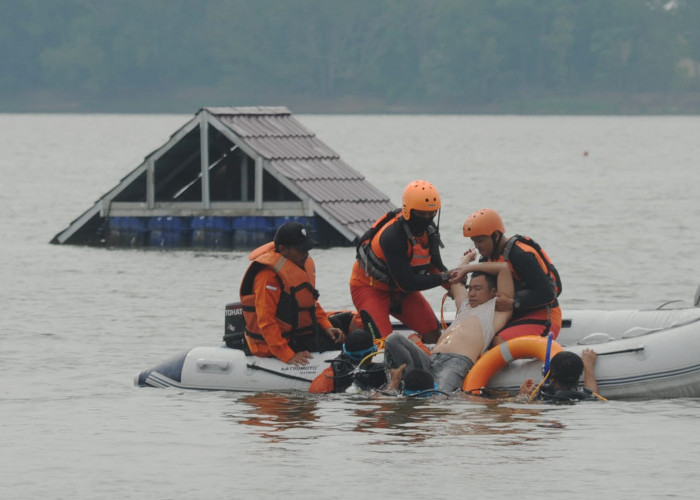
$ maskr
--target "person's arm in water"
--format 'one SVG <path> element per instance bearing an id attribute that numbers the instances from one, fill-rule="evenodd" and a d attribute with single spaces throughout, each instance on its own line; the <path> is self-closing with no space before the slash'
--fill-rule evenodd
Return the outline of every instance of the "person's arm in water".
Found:
<path id="1" fill-rule="evenodd" d="M 594 371 L 594 367 L 597 356 L 596 352 L 590 349 L 584 349 L 581 356 L 584 367 L 584 386 L 589 389 L 594 393 L 598 393 L 598 386 Z"/>
<path id="2" fill-rule="evenodd" d="M 385 391 L 398 391 L 398 389 L 402 380 L 404 372 L 406 368 L 406 364 L 404 363 L 398 367 L 390 370 L 390 379 L 386 387 Z"/>
<path id="3" fill-rule="evenodd" d="M 536 385 L 533 379 L 528 378 L 522 382 L 517 396 L 516 397 L 516 401 L 523 402 L 527 401 L 535 389 Z"/>

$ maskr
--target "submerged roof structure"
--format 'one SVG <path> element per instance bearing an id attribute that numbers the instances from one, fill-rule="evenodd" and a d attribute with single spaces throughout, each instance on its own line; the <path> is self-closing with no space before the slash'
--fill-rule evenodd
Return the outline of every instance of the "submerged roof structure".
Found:
<path id="1" fill-rule="evenodd" d="M 351 244 L 381 215 L 394 208 L 388 197 L 369 183 L 363 175 L 343 161 L 340 156 L 294 118 L 286 107 L 210 107 L 199 110 L 194 117 L 173 134 L 166 143 L 145 157 L 144 161 L 66 228 L 53 238 L 52 243 L 99 244 L 97 234 L 107 219 L 116 217 L 209 216 L 232 217 L 253 216 L 276 217 L 317 217 L 326 222 L 337 237 L 330 239 L 338 244 Z"/>

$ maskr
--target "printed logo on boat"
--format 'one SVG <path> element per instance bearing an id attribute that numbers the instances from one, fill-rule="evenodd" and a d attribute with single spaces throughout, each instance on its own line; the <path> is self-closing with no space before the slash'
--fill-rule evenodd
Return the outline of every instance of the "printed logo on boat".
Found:
<path id="1" fill-rule="evenodd" d="M 310 374 L 314 374 L 317 370 L 317 365 L 297 366 L 289 365 L 291 366 L 284 366 L 280 368 L 280 372 L 294 372 L 301 375 Z"/>

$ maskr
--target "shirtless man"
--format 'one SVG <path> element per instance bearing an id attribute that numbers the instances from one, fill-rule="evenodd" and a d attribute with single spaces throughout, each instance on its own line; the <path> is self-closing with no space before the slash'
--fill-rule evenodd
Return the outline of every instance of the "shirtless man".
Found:
<path id="1" fill-rule="evenodd" d="M 473 273 L 467 290 L 459 281 L 451 285 L 452 295 L 457 305 L 457 314 L 452 324 L 440 337 L 430 356 L 426 355 L 420 348 L 400 334 L 394 333 L 387 338 L 385 349 L 385 361 L 387 368 L 395 374 L 407 373 L 414 369 L 428 370 L 435 376 L 437 389 L 448 394 L 461 387 L 465 377 L 477 359 L 489 346 L 496 332 L 503 328 L 512 315 L 512 309 L 502 311 L 496 310 L 496 296 L 512 297 L 514 290 L 513 279 L 508 264 L 501 262 L 466 263 L 469 256 L 465 255 L 459 268 L 453 271 L 454 276 L 463 276 L 467 273 Z M 405 364 L 405 369 L 397 370 Z M 397 385 L 397 381 L 393 379 L 393 385 Z"/>

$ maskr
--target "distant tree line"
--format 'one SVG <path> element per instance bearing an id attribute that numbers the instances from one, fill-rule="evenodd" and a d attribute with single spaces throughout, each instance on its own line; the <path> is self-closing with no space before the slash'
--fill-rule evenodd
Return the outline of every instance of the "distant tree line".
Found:
<path id="1" fill-rule="evenodd" d="M 613 112 L 625 109 L 619 104 L 636 102 L 641 111 L 665 110 L 700 111 L 700 0 L 0 0 L 0 43 L 3 69 L 0 73 L 0 111 L 51 110 L 192 111 L 207 105 L 297 104 L 293 111 L 352 110 L 469 111 L 519 112 L 556 111 Z"/>

